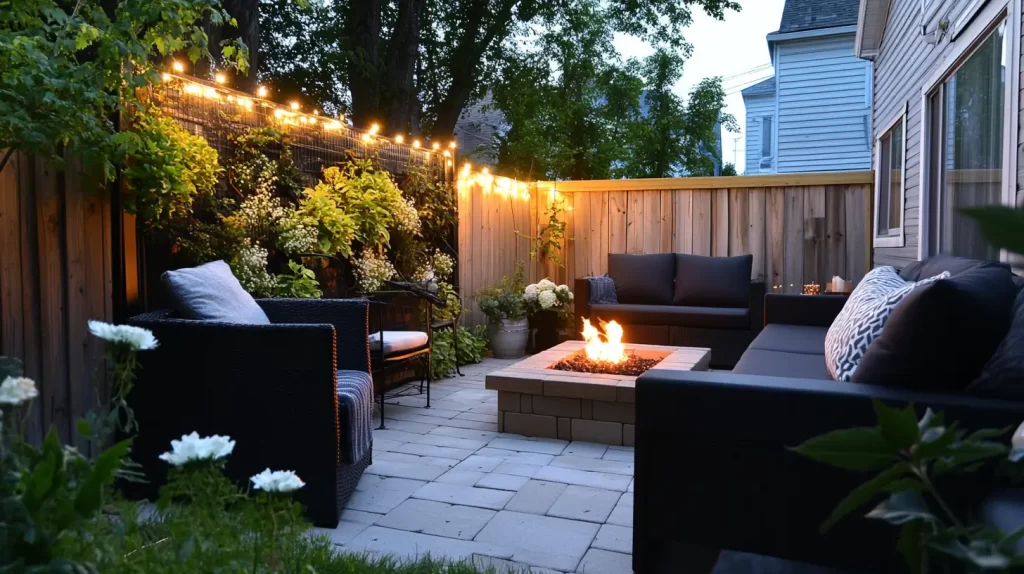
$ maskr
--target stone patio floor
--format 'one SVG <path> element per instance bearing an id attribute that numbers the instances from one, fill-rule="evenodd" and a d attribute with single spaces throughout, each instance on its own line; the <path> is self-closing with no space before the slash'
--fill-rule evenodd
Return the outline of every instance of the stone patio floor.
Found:
<path id="1" fill-rule="evenodd" d="M 341 550 L 408 557 L 426 554 L 453 559 L 472 559 L 484 566 L 496 566 L 498 571 L 573 572 L 592 574 L 619 574 L 631 572 L 633 481 L 633 448 L 535 438 L 497 432 L 497 392 L 484 389 L 484 375 L 517 361 L 486 359 L 483 363 L 462 368 L 465 376 L 436 381 L 431 388 L 431 408 L 426 408 L 425 394 L 389 400 L 385 408 L 387 430 L 374 430 L 374 464 L 368 468 L 347 505 L 338 528 L 324 531 Z"/>

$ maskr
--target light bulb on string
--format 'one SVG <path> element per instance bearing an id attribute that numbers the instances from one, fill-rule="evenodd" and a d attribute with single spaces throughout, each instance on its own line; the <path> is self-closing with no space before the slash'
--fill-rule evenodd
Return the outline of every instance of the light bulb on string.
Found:
<path id="1" fill-rule="evenodd" d="M 300 110 L 300 104 L 296 101 L 292 101 L 290 104 L 291 110 L 296 111 Z"/>
<path id="2" fill-rule="evenodd" d="M 436 142 L 434 142 L 431 147 L 435 151 L 440 149 L 440 144 Z"/>
<path id="3" fill-rule="evenodd" d="M 184 66 L 178 61 L 176 60 L 172 62 L 172 70 L 177 73 L 182 73 L 184 70 Z"/>
<path id="4" fill-rule="evenodd" d="M 404 141 L 404 136 L 400 134 L 399 134 L 395 136 L 394 141 L 398 144 L 402 144 Z"/>
<path id="5" fill-rule="evenodd" d="M 261 98 L 266 98 L 268 94 L 268 89 L 264 86 L 259 86 L 257 90 L 257 96 Z"/>
<path id="6" fill-rule="evenodd" d="M 380 127 L 377 123 L 373 123 L 375 124 L 372 124 L 369 130 L 369 134 L 372 135 L 376 135 L 379 131 Z"/>
<path id="7" fill-rule="evenodd" d="M 421 144 L 420 140 L 417 139 L 413 141 L 413 148 L 416 149 L 420 148 Z"/>
<path id="8" fill-rule="evenodd" d="M 226 77 L 221 73 L 216 73 L 214 77 L 215 83 L 219 84 L 223 84 L 226 83 Z"/>

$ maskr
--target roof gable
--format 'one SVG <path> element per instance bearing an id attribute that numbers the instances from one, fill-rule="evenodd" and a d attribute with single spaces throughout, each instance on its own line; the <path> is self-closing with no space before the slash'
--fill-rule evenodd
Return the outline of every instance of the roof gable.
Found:
<path id="1" fill-rule="evenodd" d="M 778 34 L 856 25 L 858 21 L 858 0 L 786 0 Z"/>
<path id="2" fill-rule="evenodd" d="M 741 91 L 742 97 L 748 97 L 764 95 L 772 95 L 775 93 L 776 87 L 775 77 L 774 76 L 751 86 Z"/>

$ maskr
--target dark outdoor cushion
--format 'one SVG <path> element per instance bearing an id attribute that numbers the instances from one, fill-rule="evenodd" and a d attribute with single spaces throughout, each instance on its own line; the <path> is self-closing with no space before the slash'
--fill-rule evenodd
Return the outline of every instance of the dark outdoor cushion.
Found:
<path id="1" fill-rule="evenodd" d="M 985 366 L 980 377 L 973 382 L 969 389 L 973 393 L 1014 400 L 1024 400 L 1024 292 L 1020 292 L 1016 299 L 1011 325 L 1009 331 L 991 358 Z"/>
<path id="2" fill-rule="evenodd" d="M 979 267 L 996 267 L 1009 270 L 1009 266 L 1002 262 L 978 260 L 943 254 L 939 254 L 920 261 L 913 262 L 900 270 L 899 274 L 905 281 L 918 281 L 922 279 L 938 275 L 944 271 L 948 271 L 954 276 L 965 271 Z"/>
<path id="3" fill-rule="evenodd" d="M 684 254 L 676 254 L 674 295 L 672 303 L 676 305 L 722 307 L 749 307 L 753 255 L 745 255 L 730 257 L 712 257 Z"/>
<path id="4" fill-rule="evenodd" d="M 938 391 L 957 391 L 965 389 L 980 373 L 1005 336 L 1010 326 L 1017 290 L 1009 270 L 996 266 L 979 265 L 961 271 L 955 275 L 917 288 L 895 307 L 878 338 L 871 343 L 853 374 L 852 381 L 896 387 Z"/>
<path id="5" fill-rule="evenodd" d="M 755 349 L 748 349 L 733 369 L 732 373 L 754 375 L 822 380 L 832 380 L 826 366 L 824 354 L 790 353 L 790 352 Z"/>
<path id="6" fill-rule="evenodd" d="M 672 303 L 675 268 L 675 256 L 671 254 L 632 255 L 628 254 L 608 254 L 608 275 L 614 280 L 618 302 L 626 304 L 668 305 Z"/>
<path id="7" fill-rule="evenodd" d="M 177 312 L 187 319 L 202 320 L 240 324 L 270 324 L 268 317 L 251 295 L 244 290 L 225 261 L 215 261 L 192 268 L 184 268 L 165 272 L 161 278 Z"/>
<path id="8" fill-rule="evenodd" d="M 589 304 L 614 304 L 618 303 L 615 283 L 612 278 L 606 274 L 601 276 L 587 277 L 590 289 Z"/>
<path id="9" fill-rule="evenodd" d="M 770 324 L 765 326 L 760 334 L 754 340 L 748 348 L 769 351 L 781 351 L 791 353 L 814 354 L 820 355 L 824 354 L 824 343 L 828 328 L 811 326 L 778 324 Z"/>
<path id="10" fill-rule="evenodd" d="M 750 329 L 751 323 L 749 309 L 702 307 L 693 307 L 661 305 L 616 304 L 618 305 L 591 305 L 591 320 L 599 319 L 605 321 L 614 320 L 624 325 L 645 325 L 724 329 Z"/>

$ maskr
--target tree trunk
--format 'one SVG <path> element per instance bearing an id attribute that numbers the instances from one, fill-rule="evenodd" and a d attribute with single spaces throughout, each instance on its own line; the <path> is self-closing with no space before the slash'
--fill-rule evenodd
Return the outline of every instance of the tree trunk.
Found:
<path id="1" fill-rule="evenodd" d="M 415 73 L 420 43 L 420 32 L 425 0 L 400 0 L 397 19 L 389 46 L 385 75 L 386 81 L 386 102 L 382 101 L 382 107 L 385 111 L 386 124 L 389 131 L 404 133 L 416 132 L 412 110 L 420 105 L 415 87 Z"/>
<path id="2" fill-rule="evenodd" d="M 349 33 L 352 53 L 349 59 L 349 88 L 352 99 L 351 118 L 357 127 L 364 127 L 375 121 L 380 121 L 380 77 L 381 0 L 358 0 L 349 4 Z"/>

